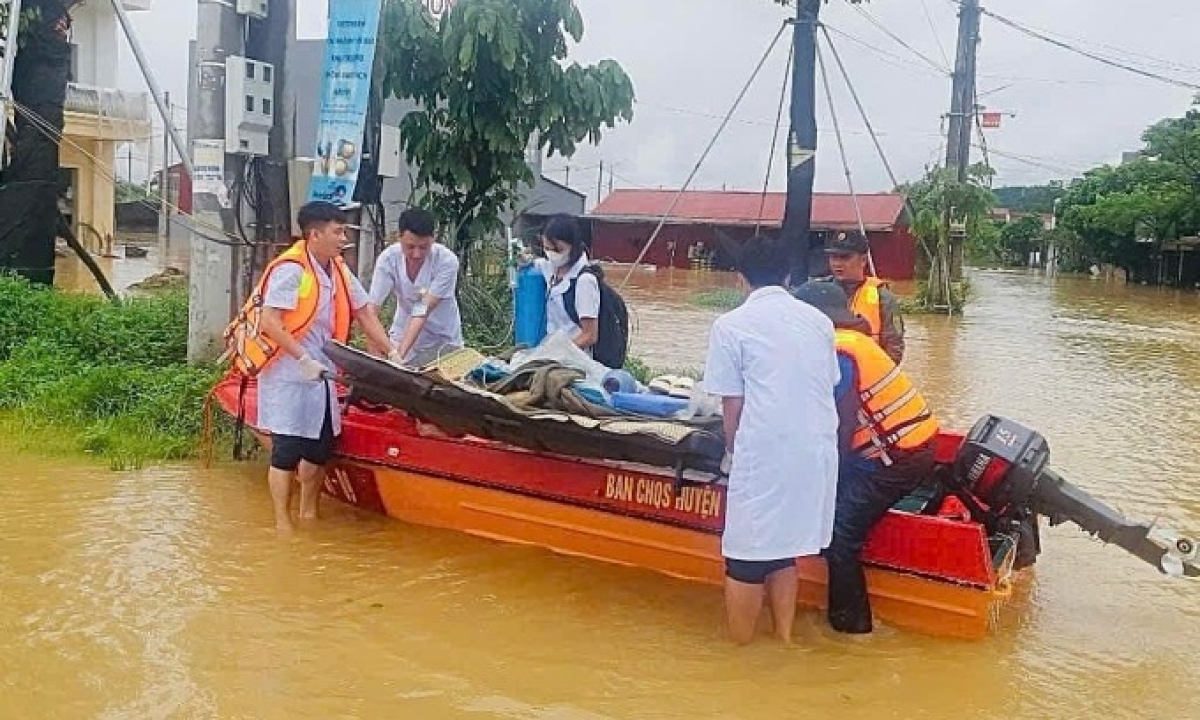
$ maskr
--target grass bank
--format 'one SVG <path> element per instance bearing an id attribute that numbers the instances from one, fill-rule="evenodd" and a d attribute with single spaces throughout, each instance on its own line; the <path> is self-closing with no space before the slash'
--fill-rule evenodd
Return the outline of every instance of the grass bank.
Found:
<path id="1" fill-rule="evenodd" d="M 105 457 L 114 468 L 136 467 L 148 461 L 190 459 L 198 455 L 204 397 L 221 372 L 216 368 L 186 364 L 188 308 L 184 289 L 114 303 L 95 296 L 42 289 L 7 275 L 0 278 L 0 426 L 27 439 L 31 449 L 53 452 L 73 450 Z"/>
<path id="2" fill-rule="evenodd" d="M 137 468 L 151 462 L 194 459 L 199 456 L 205 396 L 224 370 L 215 366 L 196 366 L 186 363 L 188 313 L 187 290 L 176 286 L 114 304 L 99 296 L 45 289 L 7 275 L 0 275 L 0 429 L 12 449 L 46 454 L 83 453 L 104 459 L 114 469 Z M 488 352 L 507 347 L 511 340 L 511 296 L 503 277 L 476 279 L 464 283 L 460 299 L 467 343 Z M 653 370 L 632 357 L 628 366 L 642 382 L 663 373 L 698 376 L 697 370 Z"/>

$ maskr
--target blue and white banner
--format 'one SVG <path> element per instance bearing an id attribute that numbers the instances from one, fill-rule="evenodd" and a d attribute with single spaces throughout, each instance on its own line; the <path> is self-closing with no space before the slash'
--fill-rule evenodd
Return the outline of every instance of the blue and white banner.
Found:
<path id="1" fill-rule="evenodd" d="M 371 89 L 371 79 L 380 22 L 382 0 L 337 0 L 328 4 L 328 30 L 316 148 L 316 160 L 309 190 L 309 200 L 323 200 L 342 205 L 352 200 L 361 164 L 364 130 Z"/>

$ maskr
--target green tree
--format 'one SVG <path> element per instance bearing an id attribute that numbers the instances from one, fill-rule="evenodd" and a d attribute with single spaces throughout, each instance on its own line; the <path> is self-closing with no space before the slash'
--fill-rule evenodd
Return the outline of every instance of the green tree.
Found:
<path id="1" fill-rule="evenodd" d="M 604 130 L 632 119 L 634 92 L 631 80 L 617 62 L 608 59 L 587 67 L 568 61 L 568 40 L 578 42 L 585 32 L 582 18 L 573 0 L 461 0 L 437 23 L 422 4 L 407 0 L 386 0 L 381 44 L 384 92 L 397 98 L 415 101 L 417 109 L 406 116 L 401 125 L 402 147 L 409 162 L 417 167 L 414 202 L 430 209 L 453 231 L 452 243 L 467 265 L 474 242 L 501 229 L 503 213 L 512 209 L 535 180 L 527 162 L 527 151 L 570 157 L 580 142 L 599 143 Z"/>
<path id="2" fill-rule="evenodd" d="M 1003 225 L 1000 231 L 1000 258 L 1006 265 L 1024 265 L 1032 251 L 1042 248 L 1045 229 L 1040 215 L 1026 215 L 1013 222 Z"/>
<path id="3" fill-rule="evenodd" d="M 950 242 L 947 218 L 964 227 L 967 238 L 990 233 L 989 210 L 995 205 L 995 198 L 987 184 L 994 171 L 981 163 L 969 167 L 967 183 L 959 183 L 954 172 L 939 166 L 929 168 L 922 180 L 900 186 L 897 191 L 907 196 L 915 213 L 912 229 L 924 254 L 923 266 L 925 277 L 918 301 L 928 309 L 960 311 L 965 299 L 961 291 L 950 279 Z"/>
<path id="4" fill-rule="evenodd" d="M 1119 166 L 1102 166 L 1089 171 L 1072 183 L 1060 201 L 1059 214 L 1063 228 L 1078 235 L 1080 261 L 1111 263 L 1125 270 L 1129 278 L 1147 275 L 1150 251 L 1155 244 L 1196 233 L 1200 228 L 1200 114 L 1198 97 L 1195 106 L 1181 117 L 1164 119 L 1146 130 L 1142 138 L 1145 144 L 1143 159 Z"/>
<path id="5" fill-rule="evenodd" d="M 1096 168 L 1073 182 L 1060 203 L 1060 213 L 1063 226 L 1079 235 L 1090 254 L 1096 261 L 1110 263 L 1124 269 L 1131 278 L 1144 274 L 1146 262 L 1152 243 L 1176 238 L 1195 229 L 1196 193 L 1194 184 L 1184 168 L 1169 161 L 1140 160 L 1129 164 Z"/>
<path id="6" fill-rule="evenodd" d="M 1016 186 L 996 188 L 993 191 L 996 197 L 997 206 L 1019 212 L 1042 213 L 1050 213 L 1054 212 L 1055 201 L 1065 193 L 1065 187 L 1061 181 L 1053 181 L 1043 186 Z"/>

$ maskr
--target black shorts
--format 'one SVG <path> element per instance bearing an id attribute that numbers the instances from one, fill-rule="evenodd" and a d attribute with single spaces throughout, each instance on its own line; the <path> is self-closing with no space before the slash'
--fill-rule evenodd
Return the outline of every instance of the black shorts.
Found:
<path id="1" fill-rule="evenodd" d="M 749 584 L 759 585 L 764 584 L 767 578 L 774 573 L 794 567 L 796 558 L 785 558 L 776 560 L 760 561 L 750 561 L 725 558 L 726 576 L 736 581 Z"/>
<path id="2" fill-rule="evenodd" d="M 287 471 L 295 471 L 302 460 L 314 465 L 325 465 L 332 458 L 334 441 L 331 412 L 327 402 L 323 425 L 318 439 L 272 433 L 270 467 Z"/>

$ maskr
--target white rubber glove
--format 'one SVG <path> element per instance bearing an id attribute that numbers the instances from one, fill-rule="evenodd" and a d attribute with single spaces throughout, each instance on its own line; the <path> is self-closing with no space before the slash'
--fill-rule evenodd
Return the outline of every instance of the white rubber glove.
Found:
<path id="1" fill-rule="evenodd" d="M 298 362 L 302 376 L 307 380 L 314 381 L 322 379 L 323 374 L 328 371 L 323 365 L 306 354 L 298 358 Z"/>
<path id="2" fill-rule="evenodd" d="M 726 452 L 724 455 L 720 465 L 720 473 L 728 478 L 732 464 L 732 453 Z"/>
<path id="3" fill-rule="evenodd" d="M 393 347 L 387 356 L 389 361 L 398 365 L 403 365 L 403 357 L 400 353 L 398 348 Z"/>

